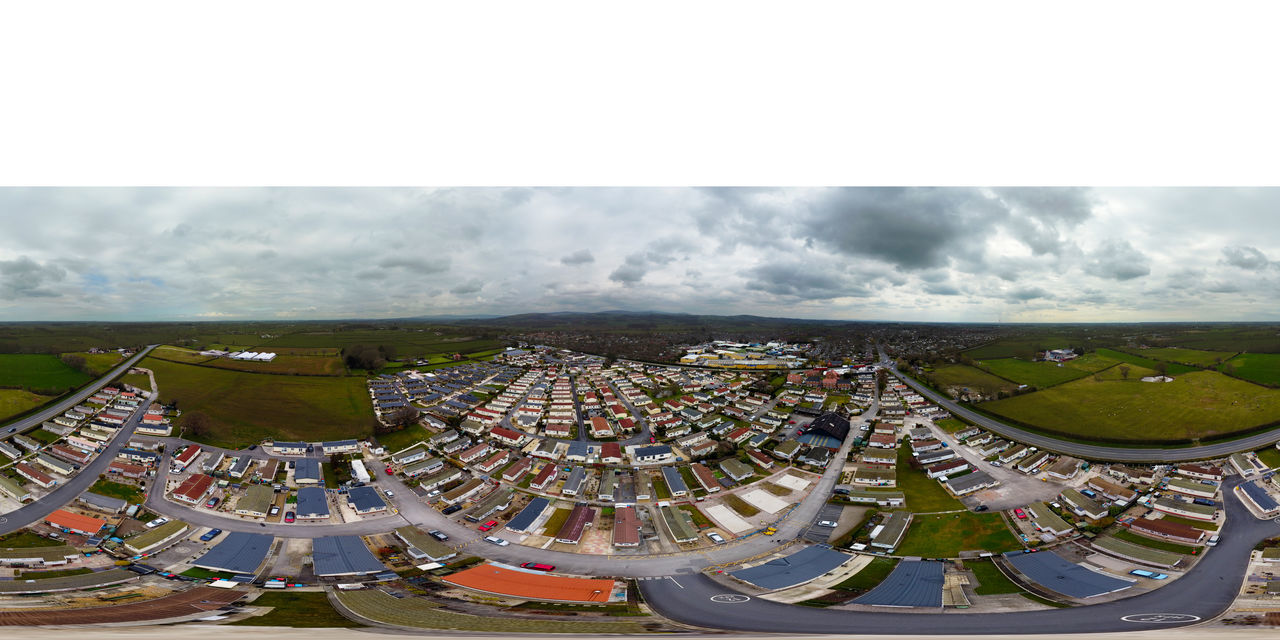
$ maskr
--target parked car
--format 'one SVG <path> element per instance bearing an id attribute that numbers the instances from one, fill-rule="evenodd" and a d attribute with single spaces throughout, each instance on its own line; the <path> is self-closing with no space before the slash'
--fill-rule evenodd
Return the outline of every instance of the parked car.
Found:
<path id="1" fill-rule="evenodd" d="M 258 445 L 254 444 L 255 445 L 250 445 L 248 448 L 248 450 L 252 451 L 257 449 L 258 447 Z"/>
<path id="2" fill-rule="evenodd" d="M 462 506 L 460 505 L 451 505 L 442 510 L 443 515 L 449 515 L 461 510 Z"/>
<path id="3" fill-rule="evenodd" d="M 543 564 L 539 563 L 527 562 L 520 565 L 523 568 L 534 570 L 547 572 L 552 571 L 556 568 L 552 565 Z"/>
<path id="4" fill-rule="evenodd" d="M 219 503 L 220 499 L 216 497 L 211 497 L 206 503 L 206 507 L 211 508 L 215 508 Z"/>
<path id="5" fill-rule="evenodd" d="M 1167 574 L 1160 573 L 1139 569 L 1135 569 L 1129 574 L 1157 580 L 1162 580 L 1168 578 Z"/>
<path id="6" fill-rule="evenodd" d="M 494 520 L 490 520 L 480 525 L 479 528 L 480 531 L 489 531 L 498 525 L 498 521 Z"/>
<path id="7" fill-rule="evenodd" d="M 269 510 L 269 515 L 272 516 L 278 515 L 280 511 L 280 507 L 276 505 L 272 505 Z"/>
<path id="8" fill-rule="evenodd" d="M 1014 511 L 1016 517 L 1023 520 L 1027 519 L 1027 516 L 1023 509 L 1017 507 Z"/>
<path id="9" fill-rule="evenodd" d="M 168 518 L 164 517 L 159 517 L 149 522 L 144 525 L 148 528 L 154 528 L 169 522 Z"/>
<path id="10" fill-rule="evenodd" d="M 296 518 L 295 513 L 296 512 L 290 511 L 285 513 L 285 523 L 294 523 Z"/>
<path id="11" fill-rule="evenodd" d="M 427 534 L 440 541 L 447 541 L 449 538 L 449 536 L 438 530 L 429 530 Z"/>
<path id="12" fill-rule="evenodd" d="M 777 531 L 776 527 L 769 526 L 764 532 L 764 535 L 771 536 L 776 535 Z"/>
<path id="13" fill-rule="evenodd" d="M 510 544 L 507 540 L 493 536 L 486 536 L 482 539 L 485 541 L 498 546 L 507 546 Z"/>
<path id="14" fill-rule="evenodd" d="M 837 526 L 837 522 L 826 520 L 817 522 L 817 526 L 833 528 Z"/>
<path id="15" fill-rule="evenodd" d="M 215 528 L 199 537 L 199 540 L 207 542 L 211 540 L 215 537 L 222 533 L 222 529 Z"/>
<path id="16" fill-rule="evenodd" d="M 1217 545 L 1220 540 L 1220 535 L 1212 535 L 1206 543 L 1206 546 L 1212 547 Z"/>
<path id="17" fill-rule="evenodd" d="M 392 467 L 389 466 L 385 468 L 385 471 L 386 475 L 394 475 L 394 471 Z"/>
<path id="18" fill-rule="evenodd" d="M 391 489 L 387 489 L 383 491 L 387 497 L 394 497 L 394 493 Z"/>
<path id="19" fill-rule="evenodd" d="M 988 505 L 983 504 L 985 505 L 979 505 L 973 510 L 976 512 L 984 512 L 988 510 L 989 509 Z"/>
<path id="20" fill-rule="evenodd" d="M 721 544 L 725 543 L 725 539 L 717 533 L 713 532 L 706 534 L 710 540 L 717 544 Z"/>

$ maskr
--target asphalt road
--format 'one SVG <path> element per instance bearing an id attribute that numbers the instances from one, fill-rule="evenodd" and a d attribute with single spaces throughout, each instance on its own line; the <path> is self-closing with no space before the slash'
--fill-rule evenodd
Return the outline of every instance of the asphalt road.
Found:
<path id="1" fill-rule="evenodd" d="M 1 433 L 7 435 L 16 427 L 14 433 L 23 432 L 38 426 L 64 413 L 93 395 L 100 388 L 119 375 L 123 373 L 148 354 L 156 345 L 149 345 L 102 377 L 84 387 L 69 398 L 58 403 L 45 410 L 5 425 Z"/>
<path id="2" fill-rule="evenodd" d="M 973 614 L 948 614 L 942 618 L 931 615 L 903 615 L 904 610 L 886 609 L 884 613 L 819 609 L 746 597 L 700 574 L 639 582 L 645 601 L 663 616 L 688 624 L 732 631 L 820 634 L 845 634 L 855 631 L 860 634 L 911 635 L 949 634 L 1016 635 L 1137 631 L 1182 626 L 1218 616 L 1230 606 L 1240 589 L 1253 546 L 1265 538 L 1280 535 L 1280 522 L 1256 520 L 1230 490 L 1240 483 L 1237 477 L 1224 484 L 1228 517 L 1219 546 L 1209 549 L 1197 565 L 1184 576 L 1156 590 L 1130 598 L 1081 607 L 1024 612 Z M 1131 622 L 1122 618 L 1143 614 L 1183 614 L 1197 617 L 1180 622 Z"/>
<path id="3" fill-rule="evenodd" d="M 1237 452 L 1258 450 L 1280 441 L 1280 428 L 1234 440 L 1192 447 L 1140 448 L 1117 447 L 1068 441 L 1014 427 L 960 406 L 948 397 L 934 391 L 905 375 L 900 374 L 894 365 L 885 358 L 882 350 L 882 362 L 900 379 L 923 396 L 945 408 L 949 411 L 1001 436 L 1044 449 L 1087 459 L 1118 462 L 1136 462 L 1162 464 L 1224 457 Z"/>

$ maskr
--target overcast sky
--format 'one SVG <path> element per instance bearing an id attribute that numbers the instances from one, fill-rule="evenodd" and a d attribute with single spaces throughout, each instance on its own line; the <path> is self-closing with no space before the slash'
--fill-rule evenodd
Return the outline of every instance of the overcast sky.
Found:
<path id="1" fill-rule="evenodd" d="M 820 188 L 206 189 L 102 189 L 0 189 L 0 320 L 326 319 L 627 309 L 816 318 L 945 321 L 1115 321 L 1280 320 L 1280 189 Z"/>

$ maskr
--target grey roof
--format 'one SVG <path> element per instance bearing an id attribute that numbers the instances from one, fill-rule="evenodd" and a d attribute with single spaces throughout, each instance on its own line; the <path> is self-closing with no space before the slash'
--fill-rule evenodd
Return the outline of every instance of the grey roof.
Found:
<path id="1" fill-rule="evenodd" d="M 79 497 L 80 501 L 95 507 L 115 512 L 122 510 L 127 506 L 128 502 L 122 499 L 102 495 L 90 492 L 86 492 Z"/>
<path id="2" fill-rule="evenodd" d="M 375 510 L 381 508 L 386 508 L 386 503 L 373 487 L 364 486 L 349 488 L 348 495 L 348 501 L 355 505 L 355 509 L 360 512 Z"/>
<path id="3" fill-rule="evenodd" d="M 972 487 L 982 485 L 994 480 L 986 471 L 976 471 L 962 476 L 948 478 L 945 483 L 956 493 L 963 493 Z"/>
<path id="4" fill-rule="evenodd" d="M 353 446 L 357 445 L 357 440 L 351 439 L 345 440 L 322 442 L 322 447 L 326 448 L 335 447 L 340 447 Z"/>
<path id="5" fill-rule="evenodd" d="M 680 473 L 675 467 L 665 466 L 661 470 L 669 489 L 673 495 L 682 492 L 687 493 L 689 490 Z"/>
<path id="6" fill-rule="evenodd" d="M 561 491 L 581 492 L 586 476 L 586 470 L 580 466 L 575 466 L 566 480 Z"/>
<path id="7" fill-rule="evenodd" d="M 834 569 L 852 558 L 825 545 L 819 545 L 805 548 L 788 556 L 771 560 L 761 565 L 732 572 L 731 576 L 769 590 L 784 589 L 809 582 Z"/>
<path id="8" fill-rule="evenodd" d="M 936 561 L 922 561 L 904 560 L 899 563 L 885 580 L 866 594 L 854 600 L 855 604 L 906 607 L 941 607 L 944 578 L 944 563 Z"/>
<path id="9" fill-rule="evenodd" d="M 313 545 L 313 565 L 316 576 L 364 574 L 376 573 L 387 570 L 385 566 L 377 560 L 359 536 L 327 536 L 314 539 Z"/>
<path id="10" fill-rule="evenodd" d="M 263 534 L 231 531 L 221 541 L 192 564 L 202 568 L 246 574 L 254 573 L 265 558 L 274 540 L 274 536 Z"/>
<path id="11" fill-rule="evenodd" d="M 589 452 L 589 447 L 587 443 L 583 442 L 574 441 L 569 443 L 567 455 L 586 457 Z"/>
<path id="12" fill-rule="evenodd" d="M 668 455 L 672 453 L 671 447 L 667 445 L 653 445 L 649 446 L 637 447 L 633 450 L 635 457 L 640 458 L 654 456 Z"/>
<path id="13" fill-rule="evenodd" d="M 518 532 L 526 532 L 533 524 L 550 503 L 548 499 L 539 497 L 531 500 L 527 506 L 508 522 L 505 528 Z"/>
<path id="14" fill-rule="evenodd" d="M 303 487 L 298 490 L 297 495 L 296 512 L 299 517 L 308 517 L 322 515 L 326 517 L 329 515 L 326 493 L 324 489 L 319 487 Z"/>
<path id="15" fill-rule="evenodd" d="M 295 482 L 299 479 L 310 479 L 318 482 L 322 481 L 321 466 L 319 460 L 312 458 L 299 458 L 295 463 L 294 474 Z"/>
<path id="16" fill-rule="evenodd" d="M 1244 491 L 1254 502 L 1259 507 L 1265 511 L 1270 511 L 1277 508 L 1277 502 L 1254 480 L 1241 485 Z"/>
<path id="17" fill-rule="evenodd" d="M 302 442 L 284 442 L 276 441 L 272 446 L 276 448 L 289 449 L 306 449 L 307 444 Z"/>
<path id="18" fill-rule="evenodd" d="M 1120 590 L 1133 586 L 1130 582 L 1092 571 L 1082 566 L 1069 562 L 1050 550 L 1032 553 L 1010 552 L 1005 554 L 1005 558 L 1021 573 L 1031 580 L 1044 587 L 1058 593 L 1075 598 L 1087 598 Z"/>

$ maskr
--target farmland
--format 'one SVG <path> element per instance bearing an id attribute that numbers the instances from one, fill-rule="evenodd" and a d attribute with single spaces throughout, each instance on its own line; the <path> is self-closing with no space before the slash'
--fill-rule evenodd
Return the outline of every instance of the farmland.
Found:
<path id="1" fill-rule="evenodd" d="M 1199 367 L 1212 367 L 1230 358 L 1238 352 L 1232 351 L 1208 351 L 1179 348 L 1150 348 L 1137 351 L 1142 355 L 1149 358 Z"/>
<path id="2" fill-rule="evenodd" d="M 1127 380 L 1121 378 L 1118 366 L 1101 373 L 1097 381 L 1091 376 L 1038 392 L 982 404 L 984 410 L 1034 426 L 1073 436 L 1119 442 L 1180 442 L 1221 437 L 1280 419 L 1280 391 L 1273 391 L 1211 371 L 1201 371 L 1179 375 L 1170 383 L 1144 383 L 1137 379 L 1152 372 L 1134 366 Z"/>
<path id="3" fill-rule="evenodd" d="M 154 370 L 163 402 L 176 401 L 184 415 L 177 423 L 180 428 L 185 427 L 196 413 L 208 416 L 208 433 L 186 432 L 185 436 L 201 442 L 234 448 L 256 443 L 267 438 L 313 441 L 370 436 L 374 423 L 371 403 L 363 378 L 349 377 L 292 376 L 244 373 L 170 362 L 148 357 L 139 366 Z"/>
<path id="4" fill-rule="evenodd" d="M 1097 350 L 1097 354 L 1111 359 L 1154 370 L 1158 365 L 1157 361 L 1147 358 L 1124 352 L 1104 348 Z M 1172 376 L 1198 370 L 1197 368 L 1175 363 L 1168 363 L 1166 366 L 1166 374 Z"/>
<path id="5" fill-rule="evenodd" d="M 311 348 L 324 347 L 340 349 L 357 344 L 389 345 L 396 348 L 399 355 L 416 357 L 422 355 L 459 352 L 466 353 L 500 348 L 504 344 L 499 340 L 457 334 L 455 329 L 451 331 L 424 329 L 358 329 L 338 331 L 317 331 L 294 333 L 259 342 L 257 348 L 271 350 L 281 347 Z"/>
<path id="6" fill-rule="evenodd" d="M 53 354 L 0 354 L 0 388 L 26 389 L 34 391 L 47 391 L 54 395 L 59 395 L 88 383 L 91 377 L 70 367 Z"/>
<path id="7" fill-rule="evenodd" d="M 1035 358 L 1037 353 L 1052 349 L 1065 348 L 1076 343 L 1077 339 L 1068 336 L 1055 334 L 1047 334 L 1038 336 L 1025 336 L 1004 338 L 988 344 L 966 351 L 964 354 L 975 360 L 1019 357 L 1028 360 Z"/>
<path id="8" fill-rule="evenodd" d="M 1060 364 L 1046 361 L 1035 362 L 1016 358 L 993 359 L 980 361 L 977 366 L 997 376 L 1039 388 L 1045 388 L 1080 378 L 1118 364 L 1115 360 L 1096 354 L 1087 354 L 1080 357 Z"/>
<path id="9" fill-rule="evenodd" d="M 1236 356 L 1225 362 L 1222 366 L 1222 370 L 1236 377 L 1270 386 L 1280 386 L 1280 354 L 1245 353 Z"/>
<path id="10" fill-rule="evenodd" d="M 317 375 L 332 376 L 345 375 L 346 370 L 341 359 L 335 355 L 325 356 L 279 355 L 271 362 L 253 362 L 236 360 L 225 358 L 216 358 L 205 363 L 205 366 L 238 371 L 292 375 Z"/>
<path id="11" fill-rule="evenodd" d="M 85 363 L 85 372 L 89 375 L 95 377 L 105 375 L 113 368 L 121 363 L 123 359 L 120 353 L 113 352 L 93 354 L 84 352 L 82 353 L 72 353 L 62 354 L 65 356 L 76 356 L 84 359 Z"/>
<path id="12" fill-rule="evenodd" d="M 896 551 L 899 555 L 938 558 L 957 557 L 961 551 L 981 550 L 996 553 L 1021 549 L 1022 545 L 1005 524 L 1000 513 L 974 513 L 967 511 L 928 515 L 915 515 L 905 539 Z"/>
<path id="13" fill-rule="evenodd" d="M 1011 382 L 971 366 L 956 364 L 935 365 L 934 371 L 928 374 L 933 386 L 944 390 L 950 387 L 964 387 L 986 396 L 994 396 L 1000 391 L 1009 391 L 1014 389 L 1018 386 Z"/>
<path id="14" fill-rule="evenodd" d="M 36 408 L 50 401 L 54 397 L 35 394 L 25 390 L 17 389 L 0 389 L 0 421 Z"/>

